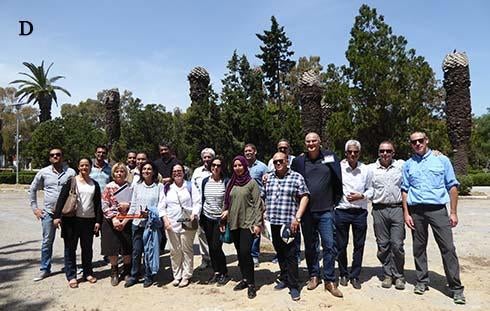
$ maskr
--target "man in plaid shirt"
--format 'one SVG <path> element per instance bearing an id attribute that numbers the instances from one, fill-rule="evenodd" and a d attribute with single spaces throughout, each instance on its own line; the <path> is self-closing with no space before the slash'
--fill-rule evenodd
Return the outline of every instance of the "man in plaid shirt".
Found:
<path id="1" fill-rule="evenodd" d="M 302 216 L 307 206 L 309 198 L 309 192 L 304 179 L 300 174 L 289 169 L 287 154 L 278 151 L 273 157 L 273 162 L 275 170 L 269 174 L 265 188 L 266 217 L 269 221 L 271 225 L 271 233 L 273 245 L 277 254 L 280 270 L 279 282 L 275 287 L 276 291 L 287 287 L 290 291 L 291 298 L 296 301 L 300 299 L 298 280 L 298 264 L 296 256 L 297 248 L 296 243 L 286 243 L 281 236 L 281 227 L 284 225 L 289 226 L 292 236 L 296 236 L 296 232 L 298 231 Z"/>

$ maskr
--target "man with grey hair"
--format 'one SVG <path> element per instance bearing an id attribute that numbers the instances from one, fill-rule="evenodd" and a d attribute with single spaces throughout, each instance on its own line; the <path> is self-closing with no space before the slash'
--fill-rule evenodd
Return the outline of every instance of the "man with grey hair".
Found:
<path id="1" fill-rule="evenodd" d="M 215 151 L 211 148 L 204 148 L 201 152 L 201 158 L 203 165 L 195 169 L 191 177 L 191 181 L 199 191 L 201 194 L 202 183 L 203 179 L 211 175 L 210 165 L 215 156 Z M 202 258 L 201 264 L 198 268 L 199 270 L 203 270 L 210 266 L 211 263 L 209 253 L 209 248 L 205 234 L 204 230 L 199 225 L 198 231 L 199 247 Z"/>
<path id="2" fill-rule="evenodd" d="M 363 164 L 359 160 L 361 145 L 358 140 L 348 140 L 345 145 L 345 153 L 346 159 L 341 161 L 342 181 L 343 195 L 335 210 L 336 240 L 338 253 L 337 257 L 340 277 L 340 284 L 346 287 L 349 279 L 354 289 L 360 289 L 361 285 L 359 277 L 361 271 L 363 254 L 367 228 L 367 213 L 368 198 L 372 196 L 372 187 L 371 185 L 372 173 L 368 166 Z M 353 258 L 350 273 L 347 267 L 347 249 L 350 227 L 352 227 L 353 237 Z"/>

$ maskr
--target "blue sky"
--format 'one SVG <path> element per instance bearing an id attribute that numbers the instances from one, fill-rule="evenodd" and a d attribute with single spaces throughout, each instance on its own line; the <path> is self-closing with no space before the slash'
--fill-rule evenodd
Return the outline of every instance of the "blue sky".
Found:
<path id="1" fill-rule="evenodd" d="M 0 86 L 5 87 L 10 81 L 19 78 L 18 72 L 28 70 L 21 63 L 26 61 L 38 64 L 43 60 L 48 63 L 55 62 L 51 73 L 63 75 L 67 77 L 57 83 L 71 92 L 72 98 L 60 93 L 59 103 L 77 103 L 88 98 L 95 98 L 98 91 L 114 87 L 130 90 L 145 103 L 163 104 L 170 112 L 176 107 L 187 108 L 189 103 L 187 75 L 194 66 L 203 66 L 209 70 L 214 89 L 219 91 L 227 62 L 235 49 L 247 55 L 252 65 L 261 65 L 254 55 L 258 53 L 260 43 L 255 34 L 269 28 L 271 15 L 275 15 L 293 43 L 294 57 L 318 55 L 324 68 L 328 63 L 346 64 L 345 53 L 354 19 L 362 2 L 375 7 L 396 34 L 406 36 L 409 48 L 413 48 L 430 63 L 438 79 L 442 79 L 441 63 L 445 55 L 455 49 L 467 52 L 470 62 L 472 109 L 474 114 L 481 115 L 490 107 L 490 42 L 488 34 L 490 30 L 490 2 L 486 1 L 320 1 L 266 1 L 185 1 L 48 1 L 1 0 L 0 5 L 0 36 L 2 43 L 0 58 Z M 35 26 L 34 32 L 28 37 L 19 37 L 19 20 L 30 20 Z M 54 116 L 59 115 L 59 109 L 54 108 Z"/>

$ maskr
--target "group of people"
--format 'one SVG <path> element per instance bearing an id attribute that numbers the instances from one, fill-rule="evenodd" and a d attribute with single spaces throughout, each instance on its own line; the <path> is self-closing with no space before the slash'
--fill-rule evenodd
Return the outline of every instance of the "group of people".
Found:
<path id="1" fill-rule="evenodd" d="M 265 229 L 272 240 L 280 272 L 274 290 L 288 289 L 292 300 L 300 300 L 300 283 L 298 270 L 301 240 L 303 236 L 308 274 L 307 290 L 313 290 L 321 283 L 335 297 L 344 297 L 338 285 L 362 289 L 360 277 L 367 229 L 368 201 L 372 201 L 372 214 L 377 245 L 377 256 L 382 265 L 384 276 L 380 286 L 405 290 L 404 261 L 405 224 L 412 233 L 416 275 L 415 294 L 422 295 L 428 289 L 429 281 L 426 249 L 430 224 L 441 253 L 448 286 L 455 303 L 464 305 L 465 299 L 459 273 L 459 265 L 453 240 L 452 228 L 458 224 L 457 210 L 458 184 L 451 163 L 447 157 L 430 149 L 427 134 L 416 131 L 409 136 L 414 155 L 406 161 L 394 159 L 395 145 L 389 141 L 380 142 L 377 162 L 368 165 L 360 162 L 361 143 L 354 139 L 345 143 L 345 159 L 341 160 L 332 152 L 322 148 L 320 136 L 312 132 L 305 136 L 305 152 L 296 157 L 292 156 L 289 142 L 283 139 L 278 142 L 276 152 L 267 165 L 256 158 L 257 150 L 253 144 L 245 145 L 243 155 L 236 156 L 231 162 L 232 173 L 230 179 L 226 173 L 227 163 L 210 148 L 202 149 L 201 156 L 203 165 L 195 169 L 189 182 L 187 168 L 171 153 L 171 146 L 165 142 L 159 145 L 160 158 L 152 163 L 144 152 L 129 152 L 126 163 L 116 163 L 111 167 L 107 161 L 107 147 L 96 147 L 95 160 L 83 158 L 78 161 L 78 174 L 64 164 L 62 150 L 54 147 L 49 154 L 50 165 L 38 171 L 30 187 L 31 207 L 36 217 L 41 220 L 43 232 L 40 274 L 34 280 L 38 281 L 50 275 L 52 251 L 56 228 L 60 226 L 64 245 L 65 274 L 70 288 L 78 287 L 75 252 L 80 239 L 83 279 L 95 284 L 92 266 L 92 240 L 101 230 L 101 249 L 111 266 L 111 284 L 115 286 L 124 279 L 126 288 L 137 284 L 142 276 L 144 288 L 153 285 L 160 266 L 160 253 L 169 241 L 173 286 L 185 287 L 190 284 L 194 267 L 193 243 L 197 234 L 202 258 L 200 270 L 210 266 L 213 271 L 207 283 L 222 286 L 230 281 L 222 243 L 231 241 L 236 249 L 241 279 L 234 287 L 235 291 L 247 289 L 248 299 L 256 297 L 254 270 L 259 264 L 260 238 Z M 63 214 L 64 208 L 74 189 L 78 201 L 75 214 Z M 352 263 L 348 268 L 347 249 L 350 229 L 353 235 Z M 44 188 L 44 208 L 37 207 L 36 191 Z M 122 271 L 119 271 L 118 257 L 122 256 Z M 320 270 L 320 253 L 324 267 Z M 449 216 L 445 207 L 450 202 Z M 338 276 L 334 271 L 338 261 Z"/>

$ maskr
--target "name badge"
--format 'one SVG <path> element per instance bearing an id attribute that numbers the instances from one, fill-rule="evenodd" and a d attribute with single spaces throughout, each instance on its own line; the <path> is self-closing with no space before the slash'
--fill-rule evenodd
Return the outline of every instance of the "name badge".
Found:
<path id="1" fill-rule="evenodd" d="M 327 155 L 327 157 L 326 155 L 322 161 L 322 164 L 331 163 L 333 163 L 335 160 L 333 155 Z"/>

